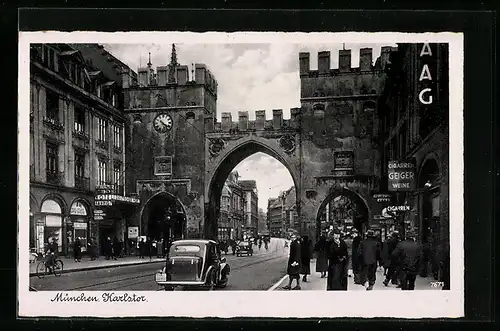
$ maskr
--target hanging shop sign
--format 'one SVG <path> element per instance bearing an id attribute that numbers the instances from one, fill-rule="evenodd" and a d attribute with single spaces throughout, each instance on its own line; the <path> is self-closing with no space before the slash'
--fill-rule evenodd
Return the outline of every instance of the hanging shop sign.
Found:
<path id="1" fill-rule="evenodd" d="M 110 201 L 106 201 L 106 200 L 101 201 L 97 200 L 99 201 L 95 201 L 95 206 L 111 206 L 114 204 Z"/>
<path id="2" fill-rule="evenodd" d="M 103 220 L 104 220 L 104 216 L 102 215 L 96 214 L 98 215 L 94 215 L 94 220 L 98 221 Z"/>
<path id="3" fill-rule="evenodd" d="M 404 161 L 389 161 L 388 166 L 388 189 L 390 192 L 399 191 L 415 191 L 416 173 L 416 164 L 414 160 L 406 160 Z"/>
<path id="4" fill-rule="evenodd" d="M 134 239 L 138 238 L 139 228 L 135 226 L 133 227 L 128 227 L 128 238 L 130 239 Z"/>
<path id="5" fill-rule="evenodd" d="M 436 67 L 436 59 L 433 52 L 433 48 L 435 49 L 436 44 L 432 44 L 432 48 L 430 43 L 419 44 L 420 53 L 419 56 L 420 63 L 419 70 L 419 84 L 418 82 L 420 93 L 419 91 L 418 97 L 420 104 L 425 105 L 430 105 L 433 103 L 434 99 L 433 99 L 435 91 L 434 76 L 437 70 Z"/>
<path id="6" fill-rule="evenodd" d="M 390 203 L 392 199 L 392 195 L 388 194 L 387 194 L 378 193 L 373 195 L 373 199 L 376 200 L 377 203 Z"/>
<path id="7" fill-rule="evenodd" d="M 401 212 L 410 211 L 410 206 L 408 205 L 401 205 L 397 206 L 388 206 L 387 209 L 388 212 Z"/>

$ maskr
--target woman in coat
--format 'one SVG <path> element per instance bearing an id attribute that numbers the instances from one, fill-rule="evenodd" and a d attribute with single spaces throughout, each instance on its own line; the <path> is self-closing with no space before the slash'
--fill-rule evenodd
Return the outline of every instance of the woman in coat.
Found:
<path id="1" fill-rule="evenodd" d="M 292 236 L 291 240 L 292 239 L 290 247 L 288 264 L 287 265 L 287 273 L 289 276 L 289 283 L 283 288 L 289 290 L 293 288 L 291 286 L 293 281 L 295 278 L 297 285 L 292 289 L 297 290 L 301 290 L 300 283 L 301 259 L 301 248 L 300 239 L 296 236 Z"/>
<path id="2" fill-rule="evenodd" d="M 315 245 L 314 250 L 316 253 L 316 272 L 322 273 L 321 274 L 321 278 L 325 278 L 326 277 L 326 273 L 328 269 L 328 259 L 327 255 L 328 251 L 328 244 L 325 236 L 323 234 Z"/>
<path id="3" fill-rule="evenodd" d="M 328 263 L 329 261 L 328 269 L 327 286 L 327 290 L 340 290 L 347 291 L 347 281 L 348 275 L 347 271 L 348 261 L 348 249 L 346 244 L 340 237 L 340 233 L 337 229 L 329 233 L 330 241 L 328 252 Z"/>
<path id="4" fill-rule="evenodd" d="M 301 247 L 301 272 L 300 272 L 303 276 L 302 280 L 307 283 L 307 277 L 310 273 L 310 261 L 312 256 L 311 247 L 311 242 L 307 236 L 304 236 L 302 240 Z"/>

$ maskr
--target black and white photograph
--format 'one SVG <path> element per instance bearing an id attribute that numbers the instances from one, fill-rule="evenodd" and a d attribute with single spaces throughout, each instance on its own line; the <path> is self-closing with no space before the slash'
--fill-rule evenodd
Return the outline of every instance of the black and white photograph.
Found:
<path id="1" fill-rule="evenodd" d="M 256 33 L 125 32 L 121 33 L 73 32 L 21 32 L 19 44 L 19 314 L 27 316 L 80 316 L 125 317 L 137 316 L 246 317 L 463 317 L 464 286 L 463 217 L 463 35 L 459 33 Z"/>

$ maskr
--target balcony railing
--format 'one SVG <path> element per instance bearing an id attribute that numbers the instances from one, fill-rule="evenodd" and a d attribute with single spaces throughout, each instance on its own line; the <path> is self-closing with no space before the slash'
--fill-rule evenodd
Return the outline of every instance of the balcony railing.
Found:
<path id="1" fill-rule="evenodd" d="M 90 178 L 80 177 L 75 177 L 75 188 L 81 190 L 85 191 L 89 191 L 90 189 Z"/>
<path id="2" fill-rule="evenodd" d="M 109 149 L 109 145 L 107 141 L 104 141 L 100 139 L 99 139 L 97 140 L 96 141 L 96 146 L 97 146 L 103 149 L 107 150 Z"/>
<path id="3" fill-rule="evenodd" d="M 48 184 L 63 186 L 64 180 L 64 172 L 53 172 L 47 171 L 46 176 L 46 180 Z"/>
<path id="4" fill-rule="evenodd" d="M 79 131 L 73 130 L 72 135 L 74 137 L 88 142 L 90 139 L 89 135 L 83 131 Z"/>
<path id="5" fill-rule="evenodd" d="M 64 130 L 64 126 L 62 125 L 58 119 L 48 117 L 44 117 L 43 119 L 43 123 L 51 128 L 57 130 L 62 131 Z"/>

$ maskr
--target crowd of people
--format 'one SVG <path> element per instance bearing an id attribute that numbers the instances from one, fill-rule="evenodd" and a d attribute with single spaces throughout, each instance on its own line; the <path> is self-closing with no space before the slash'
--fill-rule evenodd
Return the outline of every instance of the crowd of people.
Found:
<path id="1" fill-rule="evenodd" d="M 314 254 L 316 258 L 316 272 L 320 273 L 321 278 L 327 278 L 326 290 L 337 291 L 347 291 L 348 277 L 354 277 L 354 284 L 364 286 L 368 291 L 372 290 L 377 280 L 377 268 L 384 268 L 384 277 L 382 281 L 384 286 L 394 285 L 403 290 L 414 290 L 416 278 L 423 263 L 423 250 L 421 246 L 416 240 L 416 234 L 409 230 L 403 240 L 398 231 L 393 231 L 386 241 L 382 242 L 380 236 L 370 229 L 366 232 L 363 239 L 355 228 L 352 233 L 352 244 L 348 245 L 339 230 L 331 229 L 326 235 L 322 235 L 313 247 L 311 241 L 307 236 L 300 237 L 296 232 L 290 238 L 289 258 L 287 268 L 287 273 L 289 277 L 289 282 L 283 289 L 301 290 L 300 281 L 307 282 L 307 277 L 311 274 L 310 263 Z M 449 289 L 449 281 L 445 279 L 443 289 Z M 348 271 L 350 266 L 352 270 L 352 276 Z M 292 287 L 294 280 L 297 283 Z"/>

